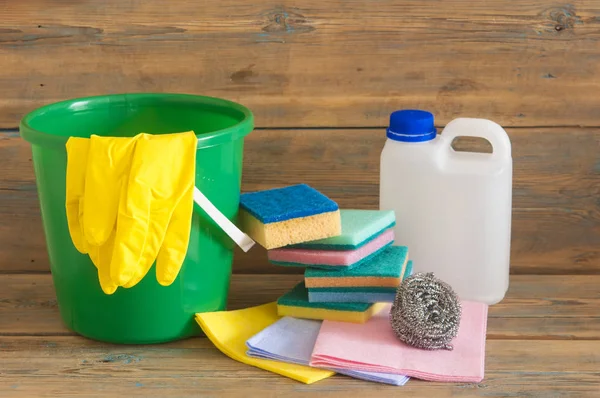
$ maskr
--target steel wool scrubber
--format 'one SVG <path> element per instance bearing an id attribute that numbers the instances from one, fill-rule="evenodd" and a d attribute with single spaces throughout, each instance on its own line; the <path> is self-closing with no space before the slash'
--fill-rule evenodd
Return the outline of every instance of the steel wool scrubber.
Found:
<path id="1" fill-rule="evenodd" d="M 433 273 L 417 273 L 405 279 L 397 289 L 396 296 L 390 312 L 390 323 L 395 334 L 401 341 L 414 347 L 431 350 L 442 349 L 452 350 L 451 340 L 458 334 L 462 309 L 460 301 L 457 295 L 449 284 L 435 277 Z"/>

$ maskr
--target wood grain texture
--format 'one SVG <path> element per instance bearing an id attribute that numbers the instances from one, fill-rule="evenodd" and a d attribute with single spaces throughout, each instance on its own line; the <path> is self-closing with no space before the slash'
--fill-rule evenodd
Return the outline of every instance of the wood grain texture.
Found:
<path id="1" fill-rule="evenodd" d="M 207 339 L 200 338 L 156 346 L 117 346 L 104 344 L 72 336 L 46 338 L 40 337 L 0 337 L 0 359 L 3 365 L 0 380 L 0 394 L 4 397 L 52 397 L 60 395 L 103 396 L 245 397 L 254 394 L 267 397 L 304 397 L 312 392 L 324 397 L 339 397 L 355 394 L 361 397 L 423 397 L 427 396 L 446 397 L 516 396 L 595 397 L 600 387 L 600 341 L 558 341 L 488 340 L 486 344 L 486 363 L 485 378 L 480 384 L 436 383 L 411 380 L 403 387 L 386 386 L 337 375 L 311 385 L 306 385 L 278 375 L 234 361 L 220 353 Z"/>
<path id="2" fill-rule="evenodd" d="M 442 125 L 458 115 L 490 118 L 508 126 L 600 125 L 597 117 L 600 66 L 599 3 L 588 0 L 552 3 L 542 0 L 474 2 L 466 0 L 437 0 L 429 2 L 336 0 L 326 3 L 315 0 L 278 0 L 198 2 L 131 1 L 111 0 L 103 1 L 33 0 L 25 2 L 1 1 L 0 40 L 0 84 L 4 90 L 0 100 L 0 127 L 15 127 L 23 114 L 42 104 L 85 95 L 125 92 L 186 92 L 223 97 L 245 103 L 256 113 L 257 126 L 286 127 L 311 126 L 384 126 L 389 113 L 397 108 L 418 107 L 433 110 Z"/>
<path id="3" fill-rule="evenodd" d="M 480 384 L 434 383 L 412 380 L 403 388 L 370 383 L 338 375 L 311 385 L 305 385 L 263 370 L 243 365 L 223 355 L 206 338 L 194 338 L 174 343 L 149 346 L 120 346 L 91 341 L 74 335 L 63 327 L 59 319 L 50 275 L 16 275 L 0 277 L 0 395 L 4 397 L 54 396 L 73 395 L 90 397 L 123 396 L 174 396 L 237 397 L 260 392 L 260 396 L 273 397 L 281 396 L 300 397 L 313 392 L 326 397 L 348 396 L 353 393 L 363 397 L 409 396 L 468 397 L 513 396 L 594 397 L 600 387 L 598 368 L 600 364 L 600 316 L 600 276 L 513 276 L 507 298 L 489 310 L 485 379 Z M 231 291 L 230 309 L 242 308 L 270 301 L 294 285 L 299 277 L 295 275 L 233 275 Z"/>
<path id="4" fill-rule="evenodd" d="M 511 285 L 506 297 L 500 304 L 489 307 L 488 337 L 492 339 L 569 340 L 600 340 L 600 293 L 597 287 L 600 283 L 600 276 L 512 276 Z M 4 275 L 0 280 L 0 336 L 70 336 L 75 335 L 64 327 L 59 316 L 51 275 L 16 275 Z M 290 289 L 302 278 L 297 275 L 234 275 L 231 284 L 229 304 L 230 309 L 244 308 L 273 301 Z"/>
<path id="5" fill-rule="evenodd" d="M 516 274 L 569 274 L 600 273 L 600 128 L 510 128 L 508 132 L 512 141 L 514 166 L 513 207 L 512 272 Z M 379 192 L 379 158 L 385 137 L 381 129 L 345 129 L 319 130 L 257 130 L 249 135 L 246 142 L 242 190 L 250 191 L 303 182 L 308 183 L 333 198 L 344 208 L 377 208 Z M 0 157 L 3 167 L 3 177 L 0 184 L 0 272 L 45 271 L 49 270 L 29 146 L 14 133 L 0 133 Z M 257 246 L 248 253 L 236 251 L 234 271 L 240 273 L 301 273 L 299 268 L 277 267 L 266 262 L 266 251 Z M 472 148 L 467 142 L 456 146 L 465 149 Z"/>

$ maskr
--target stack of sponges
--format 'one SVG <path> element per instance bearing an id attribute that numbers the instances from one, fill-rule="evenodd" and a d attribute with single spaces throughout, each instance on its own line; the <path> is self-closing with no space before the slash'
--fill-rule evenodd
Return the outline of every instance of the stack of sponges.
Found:
<path id="1" fill-rule="evenodd" d="M 316 190 L 304 184 L 243 194 L 240 201 L 240 227 L 268 251 L 268 258 L 271 263 L 283 266 L 305 267 L 305 280 L 277 300 L 279 315 L 310 319 L 329 320 L 364 323 L 382 308 L 381 303 L 393 301 L 397 287 L 411 272 L 412 264 L 408 259 L 407 247 L 393 246 L 394 238 L 395 215 L 393 211 L 340 209 L 335 202 Z"/>

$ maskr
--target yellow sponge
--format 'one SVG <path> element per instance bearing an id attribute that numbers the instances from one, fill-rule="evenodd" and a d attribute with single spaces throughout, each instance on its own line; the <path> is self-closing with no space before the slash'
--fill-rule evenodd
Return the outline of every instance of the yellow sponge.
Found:
<path id="1" fill-rule="evenodd" d="M 341 234 L 341 219 L 339 210 L 313 216 L 297 218 L 274 223 L 264 224 L 244 210 L 240 210 L 239 215 L 239 220 L 240 228 L 266 249 L 274 249 L 298 243 L 302 243 L 323 238 L 337 236 Z"/>
<path id="2" fill-rule="evenodd" d="M 340 210 L 337 203 L 305 184 L 301 184 L 286 187 L 242 194 L 240 198 L 240 210 L 238 218 L 239 227 L 257 242 L 268 250 L 295 244 L 338 236 L 342 234 Z"/>
<path id="3" fill-rule="evenodd" d="M 367 310 L 362 312 L 358 311 L 342 311 L 318 308 L 300 307 L 281 305 L 277 305 L 278 317 L 288 316 L 298 318 L 320 320 L 327 320 L 354 323 L 364 323 L 380 311 L 382 310 L 386 303 L 374 303 Z"/>

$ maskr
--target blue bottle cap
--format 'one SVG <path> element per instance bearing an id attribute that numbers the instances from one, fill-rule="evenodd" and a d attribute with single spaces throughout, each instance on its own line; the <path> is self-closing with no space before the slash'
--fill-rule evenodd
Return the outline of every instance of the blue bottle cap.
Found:
<path id="1" fill-rule="evenodd" d="M 386 132 L 387 137 L 393 140 L 407 142 L 419 142 L 433 140 L 436 136 L 437 131 L 434 125 L 434 118 L 432 113 L 420 110 L 400 110 L 393 112 L 390 116 L 390 122 Z"/>

